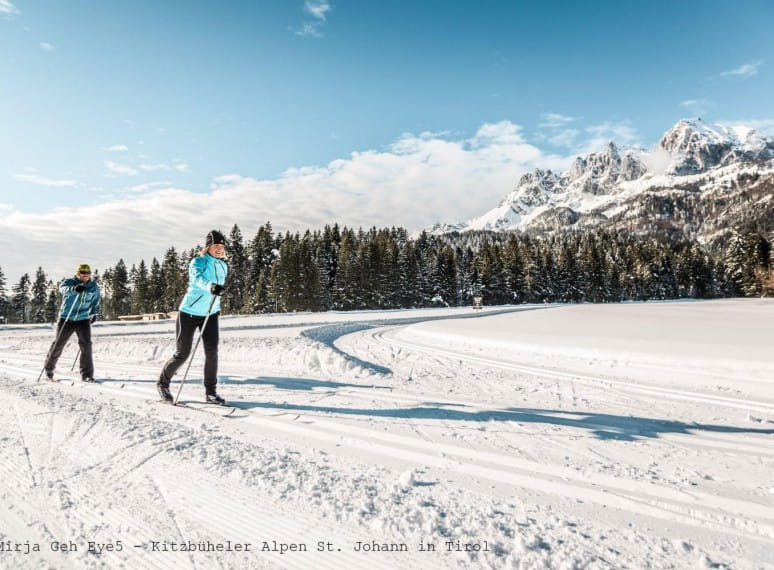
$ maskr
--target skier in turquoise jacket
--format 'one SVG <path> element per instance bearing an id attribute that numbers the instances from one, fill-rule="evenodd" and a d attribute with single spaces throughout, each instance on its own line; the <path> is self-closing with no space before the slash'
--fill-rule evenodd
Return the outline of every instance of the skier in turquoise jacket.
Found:
<path id="1" fill-rule="evenodd" d="M 191 352 L 195 330 L 204 328 L 201 335 L 205 355 L 204 370 L 205 402 L 225 406 L 225 400 L 217 394 L 217 375 L 219 332 L 218 317 L 220 309 L 220 297 L 223 292 L 228 269 L 225 259 L 225 238 L 221 232 L 214 230 L 207 234 L 204 249 L 189 263 L 189 279 L 188 288 L 180 305 L 176 325 L 176 353 L 164 364 L 156 387 L 163 402 L 173 403 L 174 399 L 169 389 L 171 380 L 180 367 L 184 364 Z"/>
<path id="2" fill-rule="evenodd" d="M 101 295 L 99 288 L 95 282 L 91 280 L 91 270 L 88 264 L 79 264 L 74 277 L 63 280 L 59 287 L 63 297 L 59 321 L 57 327 L 57 335 L 48 352 L 44 366 L 46 377 L 51 381 L 56 381 L 54 377 L 54 370 L 64 348 L 73 333 L 76 333 L 80 350 L 80 374 L 83 381 L 94 381 L 94 367 L 92 354 L 91 325 L 96 319 L 100 313 Z"/>

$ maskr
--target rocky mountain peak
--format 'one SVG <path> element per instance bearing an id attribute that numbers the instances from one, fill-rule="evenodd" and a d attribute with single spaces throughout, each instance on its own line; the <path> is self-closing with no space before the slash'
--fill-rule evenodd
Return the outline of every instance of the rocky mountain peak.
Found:
<path id="1" fill-rule="evenodd" d="M 515 188 L 493 209 L 463 224 L 433 228 L 433 232 L 487 229 L 497 231 L 518 229 L 523 230 L 550 231 L 572 226 L 647 227 L 665 227 L 675 218 L 674 226 L 685 229 L 688 222 L 700 225 L 706 211 L 716 212 L 717 207 L 712 201 L 718 196 L 725 200 L 767 176 L 774 179 L 774 140 L 768 139 L 749 127 L 708 124 L 700 119 L 685 119 L 678 122 L 664 134 L 656 148 L 650 150 L 620 149 L 612 141 L 597 152 L 576 158 L 565 172 L 558 174 L 549 170 L 536 169 L 521 176 Z"/>
<path id="2" fill-rule="evenodd" d="M 679 175 L 699 174 L 714 167 L 727 165 L 736 162 L 766 160 L 774 157 L 774 141 L 769 141 L 749 127 L 714 125 L 707 124 L 699 118 L 680 120 L 664 134 L 658 146 L 672 155 L 672 163 L 667 173 Z"/>
<path id="3" fill-rule="evenodd" d="M 585 157 L 577 157 L 565 175 L 569 186 L 591 194 L 598 194 L 609 193 L 612 186 L 619 182 L 637 179 L 647 171 L 645 164 L 637 157 L 633 151 L 626 151 L 623 157 L 614 142 L 610 141 L 601 152 L 589 154 Z"/>
<path id="4" fill-rule="evenodd" d="M 513 192 L 506 196 L 500 204 L 500 206 L 519 201 L 528 206 L 537 206 L 545 203 L 548 195 L 552 194 L 560 182 L 560 177 L 550 170 L 535 169 L 535 170 L 524 174 L 519 180 Z"/>

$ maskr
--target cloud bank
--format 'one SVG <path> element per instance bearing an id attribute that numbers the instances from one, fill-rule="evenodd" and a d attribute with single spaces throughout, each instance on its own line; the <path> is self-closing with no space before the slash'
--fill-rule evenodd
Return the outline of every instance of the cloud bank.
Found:
<path id="1" fill-rule="evenodd" d="M 84 261 L 102 270 L 123 258 L 128 265 L 161 257 L 169 246 L 185 250 L 202 243 L 207 231 L 218 227 L 227 233 L 236 222 L 247 240 L 269 219 L 276 231 L 322 229 L 327 223 L 360 227 L 402 226 L 411 231 L 439 222 L 465 221 L 496 205 L 523 173 L 536 167 L 560 170 L 568 167 L 570 158 L 548 154 L 524 140 L 521 127 L 508 121 L 483 125 L 471 138 L 455 140 L 435 133 L 406 134 L 384 149 L 353 153 L 350 157 L 333 161 L 326 165 L 289 169 L 276 179 L 260 180 L 237 173 L 216 177 L 207 193 L 180 188 L 149 189 L 147 193 L 87 207 L 65 208 L 39 215 L 10 211 L 0 219 L 0 245 L 6 252 L 0 265 L 12 284 L 24 272 L 33 273 L 40 264 L 54 280 L 69 275 L 76 264 Z M 132 175 L 123 165 L 108 162 L 110 171 Z"/>

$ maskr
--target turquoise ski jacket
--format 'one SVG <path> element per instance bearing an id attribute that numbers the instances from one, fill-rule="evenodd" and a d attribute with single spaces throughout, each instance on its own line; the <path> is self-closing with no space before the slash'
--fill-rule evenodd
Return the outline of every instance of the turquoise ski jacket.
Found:
<path id="1" fill-rule="evenodd" d="M 69 321 L 81 321 L 89 319 L 91 315 L 98 315 L 100 310 L 101 298 L 101 294 L 99 288 L 95 282 L 90 280 L 85 283 L 76 278 L 69 278 L 62 281 L 59 288 L 63 298 L 62 307 L 60 313 L 60 317 L 67 320 L 69 314 Z M 74 291 L 74 287 L 82 283 L 86 289 L 80 293 Z"/>
<path id="2" fill-rule="evenodd" d="M 223 285 L 225 281 L 228 270 L 227 264 L 222 260 L 208 254 L 193 258 L 189 265 L 189 281 L 187 291 L 180 305 L 179 310 L 194 316 L 206 316 L 210 304 L 215 296 L 211 314 L 219 313 L 220 307 L 220 297 L 211 295 L 210 286 L 215 283 Z"/>

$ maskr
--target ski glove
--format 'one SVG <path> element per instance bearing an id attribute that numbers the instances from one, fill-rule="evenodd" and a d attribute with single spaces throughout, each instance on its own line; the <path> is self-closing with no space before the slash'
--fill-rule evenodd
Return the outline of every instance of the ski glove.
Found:
<path id="1" fill-rule="evenodd" d="M 224 290 L 224 286 L 216 283 L 212 283 L 210 287 L 210 292 L 214 295 L 220 296 L 223 292 Z"/>
<path id="2" fill-rule="evenodd" d="M 78 293 L 82 293 L 85 289 L 86 288 L 84 284 L 80 283 L 80 284 L 74 286 L 74 291 Z"/>
<path id="3" fill-rule="evenodd" d="M 91 314 L 89 318 L 90 323 L 93 324 L 97 319 L 97 315 L 95 314 Z"/>

